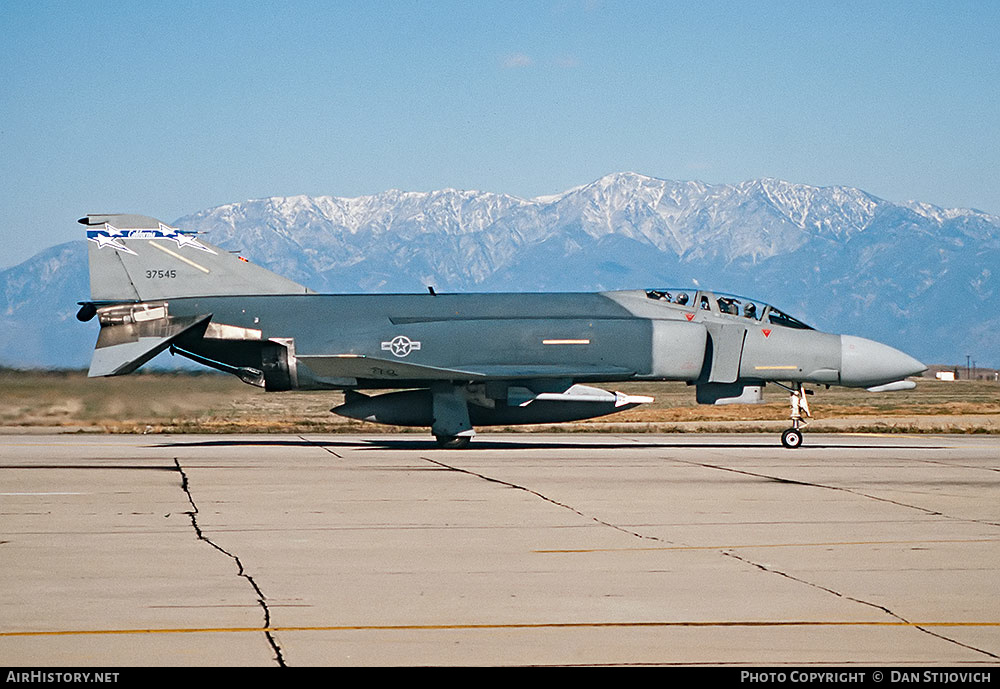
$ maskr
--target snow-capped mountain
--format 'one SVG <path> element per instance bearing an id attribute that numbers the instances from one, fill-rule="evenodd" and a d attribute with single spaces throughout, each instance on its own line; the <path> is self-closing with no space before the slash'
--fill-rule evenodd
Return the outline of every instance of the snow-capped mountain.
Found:
<path id="1" fill-rule="evenodd" d="M 529 199 L 476 191 L 388 192 L 365 197 L 276 197 L 229 204 L 177 219 L 175 226 L 205 232 L 208 240 L 321 292 L 425 291 L 428 284 L 440 291 L 485 291 L 588 290 L 697 285 L 767 300 L 821 329 L 873 337 L 932 363 L 960 362 L 970 353 L 983 365 L 1000 363 L 998 287 L 1000 268 L 1000 218 L 969 209 L 944 209 L 917 201 L 897 205 L 850 187 L 815 187 L 767 179 L 719 185 L 661 180 L 633 173 L 617 173 L 559 194 Z M 88 359 L 95 332 L 67 317 L 87 294 L 85 249 L 58 246 L 0 274 L 1 364 L 83 365 Z M 54 322 L 65 324 L 58 355 L 48 346 Z M 36 332 L 24 341 L 13 332 Z"/>

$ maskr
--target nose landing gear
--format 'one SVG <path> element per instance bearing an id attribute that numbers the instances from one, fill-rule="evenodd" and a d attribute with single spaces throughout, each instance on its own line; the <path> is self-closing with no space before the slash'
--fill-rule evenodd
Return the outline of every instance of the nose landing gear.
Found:
<path id="1" fill-rule="evenodd" d="M 801 383 L 797 383 L 793 388 L 789 388 L 790 394 L 792 428 L 786 429 L 781 436 L 782 445 L 786 448 L 793 449 L 800 447 L 803 441 L 803 435 L 800 428 L 807 424 L 806 418 L 812 418 L 806 396 L 813 393 L 804 389 Z"/>

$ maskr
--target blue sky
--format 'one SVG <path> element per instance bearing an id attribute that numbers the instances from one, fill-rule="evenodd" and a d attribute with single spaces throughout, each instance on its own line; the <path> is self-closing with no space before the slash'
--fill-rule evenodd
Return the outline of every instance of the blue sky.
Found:
<path id="1" fill-rule="evenodd" d="M 5 248 L 0 267 L 10 266 L 49 246 L 81 236 L 75 219 L 89 212 L 137 212 L 167 220 L 215 205 L 264 196 L 297 194 L 354 196 L 387 190 L 480 189 L 527 197 L 554 193 L 623 169 L 668 179 L 696 179 L 716 184 L 769 176 L 806 184 L 855 186 L 892 201 L 919 200 L 949 207 L 972 207 L 1000 215 L 1000 2 L 613 2 L 609 0 L 310 2 L 60 2 L 1 0 L 4 49 L 0 55 L 0 234 Z"/>

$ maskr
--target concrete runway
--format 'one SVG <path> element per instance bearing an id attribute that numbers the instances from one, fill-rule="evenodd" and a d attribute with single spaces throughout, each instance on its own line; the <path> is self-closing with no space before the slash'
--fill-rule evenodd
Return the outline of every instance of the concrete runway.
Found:
<path id="1" fill-rule="evenodd" d="M 1000 660 L 1000 438 L 993 436 L 807 436 L 803 448 L 786 452 L 774 435 L 480 435 L 466 451 L 439 450 L 424 436 L 0 436 L 0 664 L 25 666 L 234 665 L 362 665 L 729 664 L 998 665 Z"/>

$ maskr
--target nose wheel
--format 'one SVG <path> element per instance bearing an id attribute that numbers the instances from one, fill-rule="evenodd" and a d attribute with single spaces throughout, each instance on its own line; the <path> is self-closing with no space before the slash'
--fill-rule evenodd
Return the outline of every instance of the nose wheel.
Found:
<path id="1" fill-rule="evenodd" d="M 784 431 L 781 436 L 782 445 L 786 448 L 793 449 L 800 447 L 803 441 L 803 434 L 798 428 L 791 428 Z"/>
<path id="2" fill-rule="evenodd" d="M 800 447 L 803 441 L 803 434 L 800 428 L 807 423 L 806 418 L 811 418 L 811 413 L 808 406 L 807 395 L 812 393 L 803 388 L 801 384 L 796 384 L 794 388 L 790 388 L 790 398 L 792 427 L 784 431 L 781 436 L 782 445 L 786 448 L 793 449 Z"/>

